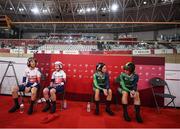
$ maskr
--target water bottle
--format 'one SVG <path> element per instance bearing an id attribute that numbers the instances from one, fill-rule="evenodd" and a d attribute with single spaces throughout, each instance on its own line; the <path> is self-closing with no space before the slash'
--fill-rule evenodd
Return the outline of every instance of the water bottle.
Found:
<path id="1" fill-rule="evenodd" d="M 87 104 L 87 112 L 90 112 L 91 110 L 91 106 L 89 101 Z"/>
<path id="2" fill-rule="evenodd" d="M 63 107 L 65 109 L 67 109 L 67 102 L 68 101 L 64 100 Z"/>
<path id="3" fill-rule="evenodd" d="M 24 113 L 24 105 L 23 102 L 20 106 L 20 113 Z"/>

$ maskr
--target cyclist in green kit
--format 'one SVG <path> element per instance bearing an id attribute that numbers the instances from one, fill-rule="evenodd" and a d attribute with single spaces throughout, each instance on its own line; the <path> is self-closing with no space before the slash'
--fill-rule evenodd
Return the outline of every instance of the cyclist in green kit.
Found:
<path id="1" fill-rule="evenodd" d="M 93 82 L 94 86 L 93 89 L 95 93 L 95 103 L 96 107 L 95 112 L 96 115 L 99 115 L 99 107 L 100 93 L 103 93 L 106 97 L 106 107 L 105 111 L 110 115 L 112 116 L 115 114 L 111 111 L 110 106 L 112 98 L 112 90 L 110 89 L 109 76 L 107 72 L 105 71 L 107 71 L 106 66 L 104 63 L 98 63 L 96 66 L 96 71 L 93 76 Z"/>
<path id="2" fill-rule="evenodd" d="M 123 116 L 126 121 L 131 121 L 131 118 L 129 117 L 127 108 L 128 104 L 128 98 L 129 96 L 134 99 L 134 106 L 136 114 L 136 119 L 138 123 L 142 123 L 143 122 L 142 118 L 140 114 L 140 100 L 139 93 L 137 89 L 137 85 L 139 78 L 138 74 L 135 73 L 135 67 L 134 63 L 130 62 L 129 62 L 123 67 L 124 71 L 125 72 L 123 72 L 117 77 L 116 82 L 118 82 L 120 84 L 121 88 L 122 100 L 123 112 Z"/>

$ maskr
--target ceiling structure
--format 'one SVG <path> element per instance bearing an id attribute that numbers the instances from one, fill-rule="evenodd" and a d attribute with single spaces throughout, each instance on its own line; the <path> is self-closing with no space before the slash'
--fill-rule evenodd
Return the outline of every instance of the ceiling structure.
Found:
<path id="1" fill-rule="evenodd" d="M 180 22 L 180 0 L 0 0 L 0 15 L 7 15 L 14 22 L 68 22 L 87 22 L 91 21 L 98 22 Z M 175 24 L 169 25 L 130 24 L 54 24 L 44 24 L 15 24 L 15 27 L 19 28 L 26 32 L 49 32 L 47 31 L 56 32 L 103 32 L 117 33 L 124 32 L 128 32 L 141 31 L 161 29 L 168 28 L 176 28 L 180 26 Z"/>

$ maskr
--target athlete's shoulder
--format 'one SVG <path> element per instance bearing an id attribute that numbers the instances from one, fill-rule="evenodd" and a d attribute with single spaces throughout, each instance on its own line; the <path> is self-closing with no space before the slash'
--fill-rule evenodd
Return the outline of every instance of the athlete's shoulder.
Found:
<path id="1" fill-rule="evenodd" d="M 56 71 L 55 71 L 51 74 L 56 74 L 58 72 Z"/>
<path id="2" fill-rule="evenodd" d="M 31 68 L 27 67 L 25 68 L 25 72 L 27 72 L 31 70 L 29 69 Z"/>
<path id="3" fill-rule="evenodd" d="M 35 67 L 34 70 L 39 71 L 39 68 Z"/>
<path id="4" fill-rule="evenodd" d="M 122 73 L 121 71 L 120 76 L 127 76 L 127 74 L 123 72 Z"/>
<path id="5" fill-rule="evenodd" d="M 60 70 L 59 72 L 65 74 L 65 71 L 64 70 Z"/>

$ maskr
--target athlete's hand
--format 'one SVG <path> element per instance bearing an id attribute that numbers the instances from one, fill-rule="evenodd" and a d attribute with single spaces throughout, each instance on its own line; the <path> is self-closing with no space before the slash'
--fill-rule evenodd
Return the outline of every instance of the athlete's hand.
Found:
<path id="1" fill-rule="evenodd" d="M 37 86 L 37 85 L 36 81 L 33 85 L 30 86 L 33 87 Z"/>
<path id="2" fill-rule="evenodd" d="M 60 85 L 63 86 L 64 84 L 64 82 L 61 82 Z"/>
<path id="3" fill-rule="evenodd" d="M 24 81 L 21 85 L 25 86 L 26 84 Z"/>
<path id="4" fill-rule="evenodd" d="M 130 94 L 131 98 L 134 98 L 135 97 L 135 93 L 137 93 L 133 90 L 129 92 L 131 93 Z"/>
<path id="5" fill-rule="evenodd" d="M 107 96 L 108 96 L 108 94 L 107 89 L 103 89 L 104 95 Z"/>

